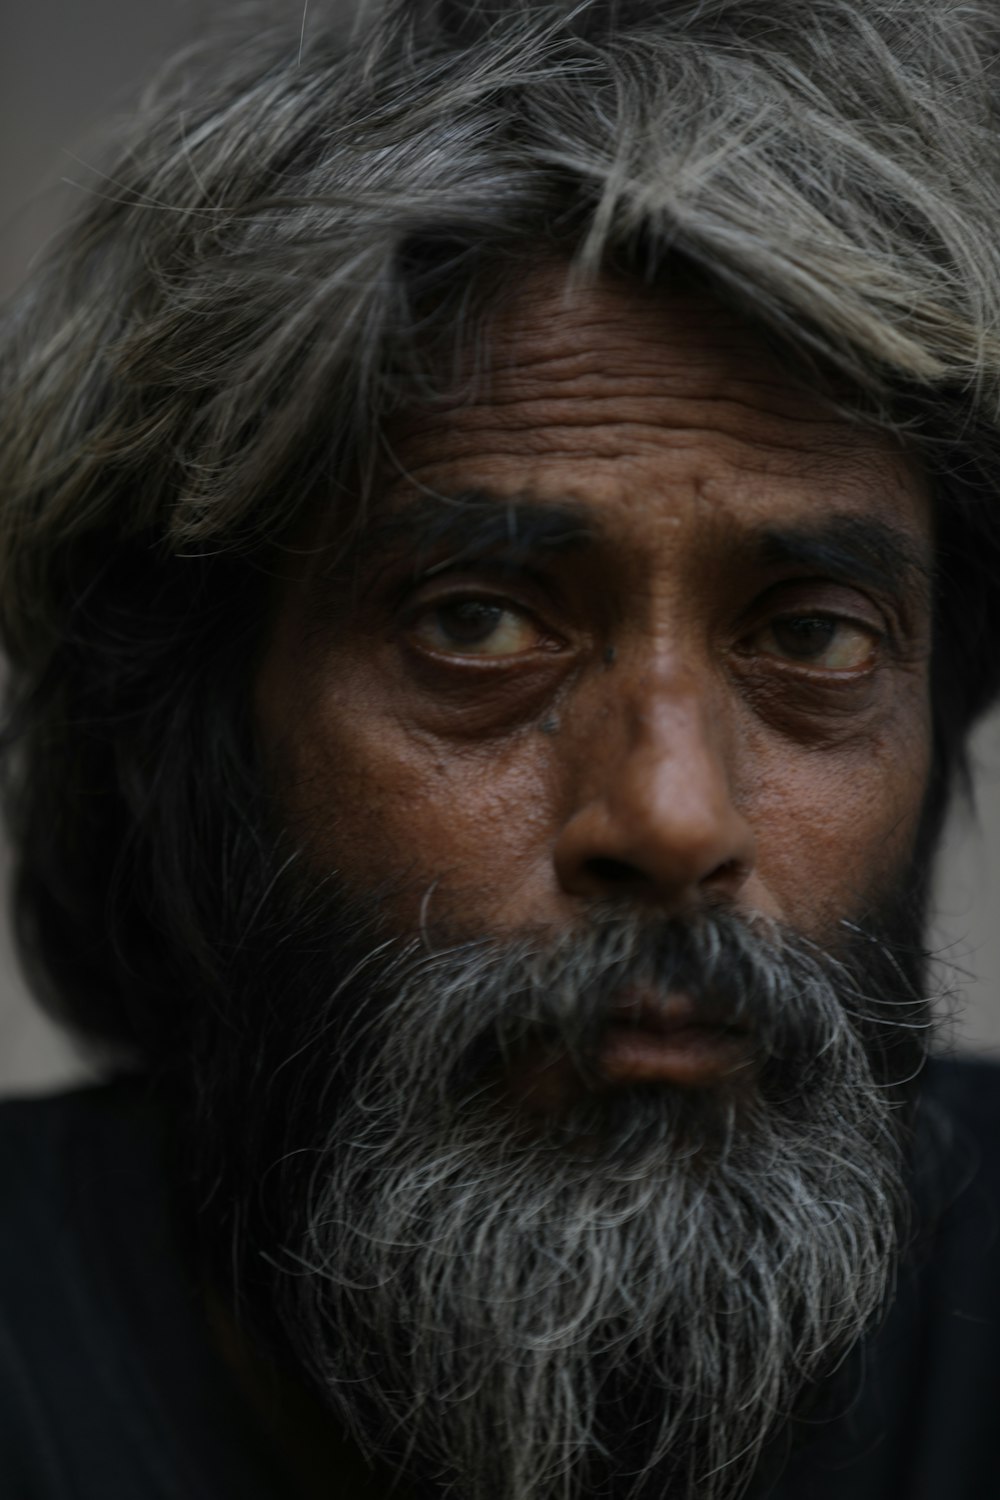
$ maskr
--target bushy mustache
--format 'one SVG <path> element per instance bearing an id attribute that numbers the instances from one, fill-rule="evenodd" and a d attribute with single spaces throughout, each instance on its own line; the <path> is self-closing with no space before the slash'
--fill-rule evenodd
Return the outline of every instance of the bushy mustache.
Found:
<path id="1" fill-rule="evenodd" d="M 842 1055 L 863 1047 L 880 1086 L 904 1094 L 923 1055 L 931 1023 L 921 987 L 921 952 L 907 952 L 846 923 L 834 952 L 763 917 L 748 917 L 720 907 L 673 920 L 595 907 L 584 926 L 554 938 L 545 929 L 502 940 L 471 941 L 432 951 L 420 943 L 374 945 L 330 996 L 330 1011 L 341 1008 L 346 1021 L 340 1047 L 344 1065 L 355 1079 L 374 1066 L 406 1077 L 424 1079 L 423 1106 L 447 1112 L 534 1044 L 569 1058 L 584 1085 L 596 1082 L 596 1060 L 608 1025 L 623 1023 L 622 1003 L 635 993 L 662 1000 L 682 994 L 691 1008 L 691 1021 L 740 1032 L 747 1038 L 765 1095 L 808 1088 L 815 1070 L 835 1075 Z M 358 986 L 364 993 L 347 1003 Z"/>

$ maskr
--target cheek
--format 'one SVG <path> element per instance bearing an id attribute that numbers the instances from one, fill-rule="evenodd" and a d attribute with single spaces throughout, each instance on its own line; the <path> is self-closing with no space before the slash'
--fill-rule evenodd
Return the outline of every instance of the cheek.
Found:
<path id="1" fill-rule="evenodd" d="M 912 859 L 929 777 L 930 747 L 929 717 L 919 697 L 908 713 L 894 716 L 891 726 L 867 736 L 855 745 L 790 754 L 762 753 L 757 757 L 752 818 L 758 850 L 754 881 L 770 896 L 770 907 L 784 921 L 807 933 L 830 931 L 845 915 L 858 914 L 881 899 L 906 874 Z"/>
<path id="2" fill-rule="evenodd" d="M 428 919 L 473 936 L 487 926 L 495 931 L 529 921 L 552 837 L 549 746 L 536 727 L 484 749 L 446 747 L 383 712 L 360 709 L 356 696 L 323 695 L 298 715 L 298 733 L 280 752 L 286 796 L 282 799 L 296 835 L 317 871 L 334 870 L 356 890 L 382 890 L 394 924 L 409 929 Z"/>

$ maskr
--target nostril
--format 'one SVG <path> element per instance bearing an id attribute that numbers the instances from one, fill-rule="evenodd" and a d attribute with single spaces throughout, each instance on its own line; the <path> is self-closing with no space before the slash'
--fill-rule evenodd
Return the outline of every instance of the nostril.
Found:
<path id="1" fill-rule="evenodd" d="M 589 874 L 604 885 L 626 886 L 634 887 L 638 884 L 645 884 L 649 881 L 637 867 L 627 862 L 607 857 L 595 857 L 586 861 L 586 868 Z"/>

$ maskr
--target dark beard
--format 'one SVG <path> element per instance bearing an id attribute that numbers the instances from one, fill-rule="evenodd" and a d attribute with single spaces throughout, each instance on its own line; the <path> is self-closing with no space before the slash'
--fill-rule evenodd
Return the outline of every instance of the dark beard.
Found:
<path id="1" fill-rule="evenodd" d="M 452 1489 L 466 1500 L 563 1500 L 599 1494 L 720 1500 L 744 1493 L 766 1442 L 871 1325 L 885 1303 L 906 1208 L 902 1164 L 912 1083 L 925 1056 L 928 1016 L 921 994 L 918 915 L 894 915 L 866 931 L 845 926 L 836 956 L 789 932 L 718 909 L 684 922 L 597 910 L 586 927 L 555 940 L 533 933 L 509 942 L 464 943 L 440 952 L 389 936 L 341 895 L 300 899 L 288 878 L 270 878 L 243 932 L 217 1008 L 208 1008 L 193 1086 L 189 1136 L 215 1274 L 259 1335 L 309 1381 L 362 1448 L 427 1492 Z M 751 1083 L 690 1092 L 661 1085 L 594 1088 L 599 1040 L 622 989 L 654 982 L 749 1030 L 756 1060 Z M 527 1121 L 502 1085 L 505 1065 L 538 1039 L 573 1059 L 581 1088 L 564 1110 Z"/>

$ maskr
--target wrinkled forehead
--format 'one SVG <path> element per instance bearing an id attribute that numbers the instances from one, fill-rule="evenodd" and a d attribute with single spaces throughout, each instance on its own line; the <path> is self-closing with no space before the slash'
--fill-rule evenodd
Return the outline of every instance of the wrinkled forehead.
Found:
<path id="1" fill-rule="evenodd" d="M 384 517 L 415 507 L 429 518 L 436 496 L 446 510 L 468 496 L 590 511 L 594 520 L 643 531 L 662 521 L 675 526 L 693 506 L 702 530 L 764 525 L 777 509 L 791 519 L 815 521 L 820 510 L 892 520 L 910 530 L 916 543 L 928 542 L 931 524 L 930 483 L 922 465 L 895 435 L 852 413 L 844 385 L 810 383 L 765 333 L 690 281 L 672 290 L 607 275 L 588 285 L 574 285 L 563 267 L 547 263 L 492 312 L 451 395 L 414 404 L 390 424 L 376 509 Z"/>
<path id="2" fill-rule="evenodd" d="M 691 278 L 655 287 L 609 272 L 588 283 L 575 282 L 564 262 L 546 261 L 493 301 L 474 329 L 440 348 L 440 366 L 414 399 L 401 404 L 383 428 L 377 474 L 348 538 L 342 518 L 325 506 L 300 533 L 312 562 L 305 571 L 321 577 L 347 560 L 409 551 L 416 560 L 432 548 L 515 546 L 523 552 L 588 541 L 638 557 L 685 549 L 699 567 L 715 551 L 753 558 L 780 536 L 797 548 L 845 544 L 880 570 L 891 555 L 892 571 L 920 574 L 915 591 L 925 593 L 932 564 L 932 489 L 924 467 L 896 436 L 853 412 L 844 381 L 812 379 L 768 335 Z"/>
<path id="3" fill-rule="evenodd" d="M 462 330 L 460 347 L 444 345 L 438 376 L 443 390 L 437 400 L 415 399 L 391 424 L 396 441 L 433 442 L 438 418 L 460 427 L 486 415 L 497 436 L 508 430 L 525 435 L 546 420 L 557 420 L 570 401 L 588 401 L 593 420 L 621 421 L 641 441 L 644 426 L 683 425 L 709 414 L 723 434 L 755 444 L 835 457 L 865 448 L 900 451 L 898 440 L 861 418 L 862 400 L 843 378 L 814 364 L 807 373 L 805 357 L 721 300 L 684 268 L 652 285 L 610 270 L 584 281 L 562 260 L 544 260 L 514 284 L 506 280 L 473 330 Z"/>

